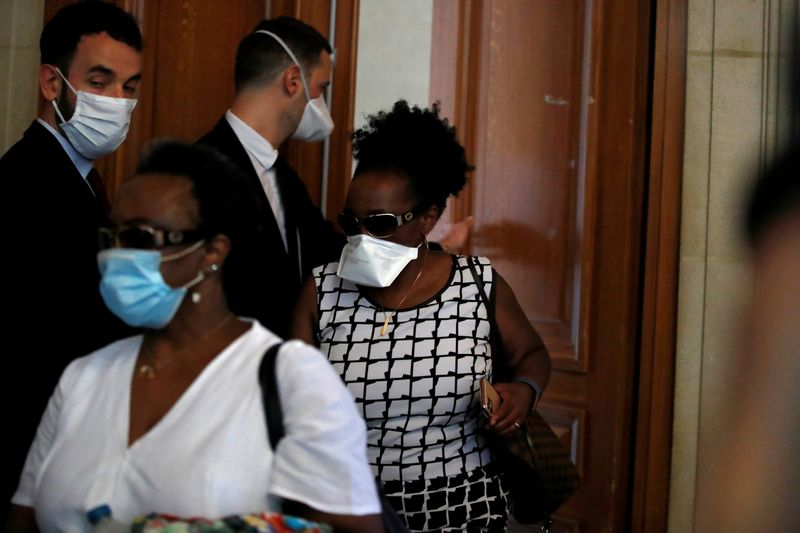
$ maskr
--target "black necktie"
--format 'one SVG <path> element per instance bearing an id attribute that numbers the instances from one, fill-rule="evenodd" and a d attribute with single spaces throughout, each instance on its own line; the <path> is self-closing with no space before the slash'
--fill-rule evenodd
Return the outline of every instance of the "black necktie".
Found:
<path id="1" fill-rule="evenodd" d="M 101 204 L 103 209 L 107 215 L 110 211 L 110 205 L 104 185 L 98 171 L 93 167 L 87 176 L 87 180 L 95 196 Z"/>

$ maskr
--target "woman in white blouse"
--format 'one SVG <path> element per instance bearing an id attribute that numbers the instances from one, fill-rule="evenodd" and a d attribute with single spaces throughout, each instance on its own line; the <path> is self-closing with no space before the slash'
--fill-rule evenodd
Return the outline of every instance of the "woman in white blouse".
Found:
<path id="1" fill-rule="evenodd" d="M 276 373 L 286 433 L 275 451 L 269 446 L 257 369 L 266 350 L 282 340 L 255 321 L 239 318 L 228 307 L 246 287 L 240 281 L 247 279 L 258 225 L 253 193 L 229 162 L 209 149 L 168 142 L 155 147 L 142 161 L 136 175 L 119 189 L 112 211 L 113 227 L 104 232 L 104 250 L 97 256 L 102 274 L 101 293 L 108 307 L 127 323 L 143 328 L 144 334 L 124 339 L 72 363 L 65 371 L 43 417 L 13 502 L 11 530 L 88 531 L 87 511 L 107 503 L 115 519 L 129 524 L 134 517 L 152 512 L 213 518 L 269 510 L 280 510 L 330 524 L 342 531 L 381 531 L 380 505 L 366 458 L 364 424 L 336 373 L 317 350 L 296 340 L 285 344 L 278 353 Z"/>

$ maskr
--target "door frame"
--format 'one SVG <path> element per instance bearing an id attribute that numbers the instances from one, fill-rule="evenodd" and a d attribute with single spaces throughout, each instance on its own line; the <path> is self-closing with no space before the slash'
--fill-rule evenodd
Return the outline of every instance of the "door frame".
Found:
<path id="1" fill-rule="evenodd" d="M 681 198 L 683 161 L 687 40 L 687 0 L 657 0 L 654 22 L 654 51 L 652 59 L 651 117 L 650 122 L 646 231 L 643 267 L 643 281 L 636 425 L 629 531 L 667 531 L 672 443 L 677 322 Z"/>

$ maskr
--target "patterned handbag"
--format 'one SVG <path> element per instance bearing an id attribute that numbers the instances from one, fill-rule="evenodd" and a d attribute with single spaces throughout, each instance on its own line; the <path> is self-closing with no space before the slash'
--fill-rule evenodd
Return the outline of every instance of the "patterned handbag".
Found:
<path id="1" fill-rule="evenodd" d="M 503 477 L 504 483 L 509 492 L 512 516 L 522 524 L 542 524 L 542 529 L 548 532 L 551 523 L 550 516 L 573 494 L 580 484 L 580 477 L 568 451 L 542 416 L 534 409 L 529 412 L 520 428 L 512 437 L 505 439 L 490 434 L 486 435 Z M 468 263 L 482 299 L 489 313 L 493 374 L 495 381 L 499 381 L 507 374 L 506 359 L 495 319 L 493 302 L 487 297 L 482 281 L 474 265 L 474 258 L 470 257 Z"/>

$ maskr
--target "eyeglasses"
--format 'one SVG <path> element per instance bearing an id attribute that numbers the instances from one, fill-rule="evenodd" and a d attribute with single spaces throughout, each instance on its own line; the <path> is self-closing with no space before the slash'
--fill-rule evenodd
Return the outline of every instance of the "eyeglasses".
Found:
<path id="1" fill-rule="evenodd" d="M 158 228 L 142 224 L 115 228 L 99 228 L 99 245 L 102 250 L 113 248 L 128 248 L 152 250 L 162 248 L 167 246 L 191 243 L 201 240 L 206 236 L 199 230 L 170 230 Z"/>
<path id="2" fill-rule="evenodd" d="M 338 215 L 338 220 L 339 224 L 346 235 L 351 236 L 360 233 L 360 227 L 364 227 L 368 234 L 374 237 L 383 238 L 390 236 L 402 225 L 409 222 L 417 215 L 413 209 L 400 215 L 389 213 L 372 214 L 360 219 L 348 213 L 343 212 Z"/>

